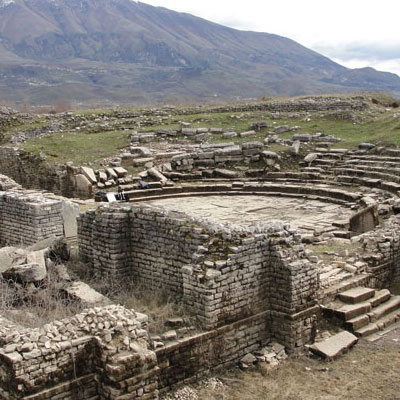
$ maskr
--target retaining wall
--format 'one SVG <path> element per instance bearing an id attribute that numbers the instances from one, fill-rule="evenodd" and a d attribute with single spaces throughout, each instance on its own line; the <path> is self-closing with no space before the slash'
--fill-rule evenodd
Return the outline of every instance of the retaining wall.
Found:
<path id="1" fill-rule="evenodd" d="M 293 329 L 293 315 L 312 309 L 316 303 L 318 287 L 317 266 L 309 261 L 302 245 L 300 235 L 287 225 L 276 223 L 247 228 L 212 224 L 206 220 L 191 218 L 182 213 L 170 212 L 160 208 L 136 205 L 130 206 L 106 206 L 81 214 L 78 220 L 78 240 L 80 253 L 94 272 L 98 271 L 118 277 L 132 276 L 141 280 L 146 286 L 166 289 L 172 295 L 181 297 L 181 302 L 197 316 L 205 329 L 210 330 L 248 317 L 263 311 L 271 311 L 270 323 L 283 333 L 271 331 L 272 336 L 279 338 L 291 351 L 311 339 L 313 321 L 305 314 L 299 314 L 303 324 L 301 329 Z"/>
<path id="2" fill-rule="evenodd" d="M 50 167 L 41 157 L 17 148 L 5 146 L 0 146 L 0 172 L 10 177 L 27 189 L 33 188 L 44 189 L 57 194 L 64 194 L 61 189 L 64 177 L 64 173 Z"/>
<path id="3" fill-rule="evenodd" d="M 41 156 L 30 153 L 18 148 L 6 146 L 0 146 L 0 174 L 5 174 L 13 179 L 26 189 L 40 189 L 72 198 L 73 197 L 86 199 L 92 197 L 92 185 L 88 182 L 80 180 L 76 177 L 80 173 L 79 168 L 68 165 L 64 166 L 49 165 Z"/>
<path id="4" fill-rule="evenodd" d="M 394 215 L 386 220 L 383 227 L 379 227 L 372 231 L 361 235 L 359 239 L 362 242 L 364 250 L 363 259 L 368 263 L 368 267 L 367 271 L 371 273 L 375 278 L 377 287 L 389 287 L 394 283 L 400 283 L 400 215 Z"/>
<path id="5" fill-rule="evenodd" d="M 28 400 L 57 399 L 158 399 L 158 370 L 155 353 L 149 349 L 147 326 L 147 316 L 119 306 L 108 306 L 101 308 L 87 309 L 72 318 L 54 322 L 35 329 L 23 329 L 13 326 L 9 329 L 4 319 L 0 331 L 0 398 L 9 400 L 20 399 Z"/>

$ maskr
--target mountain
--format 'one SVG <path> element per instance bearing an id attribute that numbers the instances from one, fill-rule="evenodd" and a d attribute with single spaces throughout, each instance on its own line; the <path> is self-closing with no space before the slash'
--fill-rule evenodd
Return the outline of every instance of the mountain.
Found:
<path id="1" fill-rule="evenodd" d="M 251 98 L 262 96 L 376 90 L 400 94 L 400 78 L 394 74 L 379 72 L 369 68 L 350 70 L 289 39 L 272 34 L 241 31 L 216 24 L 194 16 L 129 0 L 0 0 L 0 99 L 45 104 L 53 103 L 60 99 L 81 102 L 181 102 L 217 99 L 225 100 Z"/>

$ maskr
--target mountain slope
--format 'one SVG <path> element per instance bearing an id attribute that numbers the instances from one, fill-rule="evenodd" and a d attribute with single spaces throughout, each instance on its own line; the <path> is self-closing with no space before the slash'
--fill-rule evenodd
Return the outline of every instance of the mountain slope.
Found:
<path id="1" fill-rule="evenodd" d="M 110 101 L 167 101 L 173 99 L 207 99 L 216 95 L 224 99 L 276 94 L 283 95 L 347 91 L 360 89 L 383 90 L 400 93 L 400 78 L 393 74 L 383 73 L 370 69 L 350 70 L 289 39 L 271 34 L 239 31 L 192 16 L 130 0 L 0 0 L 0 89 L 3 97 L 18 100 L 26 97 L 41 103 L 46 97 L 51 101 L 58 97 L 86 101 L 104 96 Z"/>

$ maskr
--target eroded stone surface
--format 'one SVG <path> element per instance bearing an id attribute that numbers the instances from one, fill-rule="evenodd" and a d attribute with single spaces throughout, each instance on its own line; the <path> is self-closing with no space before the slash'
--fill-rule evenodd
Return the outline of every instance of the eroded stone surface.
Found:
<path id="1" fill-rule="evenodd" d="M 279 220 L 290 223 L 292 227 L 307 231 L 332 226 L 332 222 L 342 219 L 348 218 L 351 214 L 351 210 L 342 206 L 308 199 L 267 196 L 221 196 L 199 197 L 194 196 L 183 199 L 170 199 L 150 201 L 149 203 L 155 205 L 164 207 L 167 209 L 178 209 L 190 215 L 198 216 L 206 218 L 218 223 L 224 222 L 240 225 L 249 225 L 264 221 Z"/>

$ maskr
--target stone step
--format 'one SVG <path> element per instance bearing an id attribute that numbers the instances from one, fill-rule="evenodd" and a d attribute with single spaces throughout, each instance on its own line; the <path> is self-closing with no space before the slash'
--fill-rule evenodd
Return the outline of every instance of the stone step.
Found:
<path id="1" fill-rule="evenodd" d="M 316 166 L 320 166 L 321 168 L 326 167 L 330 167 L 330 168 L 335 166 L 336 164 L 336 160 L 327 159 L 323 159 L 317 158 L 319 159 L 314 160 L 313 165 Z"/>
<path id="2" fill-rule="evenodd" d="M 353 275 L 349 278 L 329 287 L 329 288 L 324 291 L 324 297 L 326 300 L 333 299 L 339 293 L 355 287 L 367 285 L 367 283 L 372 275 L 370 274 L 363 273 L 361 274 Z"/>
<path id="3" fill-rule="evenodd" d="M 370 288 L 360 287 L 356 287 L 340 293 L 338 294 L 338 298 L 342 301 L 349 304 L 354 304 L 362 302 L 371 298 L 375 296 L 375 290 Z"/>
<path id="4" fill-rule="evenodd" d="M 352 347 L 359 340 L 356 336 L 351 333 L 346 331 L 341 332 L 328 338 L 323 341 L 315 343 L 311 346 L 309 348 L 312 352 L 325 358 L 329 359 L 333 359 L 340 355 L 345 351 Z"/>
<path id="5" fill-rule="evenodd" d="M 349 231 L 336 230 L 332 232 L 331 232 L 335 237 L 345 239 L 350 239 L 351 237 L 351 232 Z"/>
<path id="6" fill-rule="evenodd" d="M 379 328 L 377 324 L 375 323 L 369 323 L 369 324 L 355 331 L 354 334 L 358 337 L 363 337 L 368 336 L 375 333 L 379 331 Z"/>
<path id="7" fill-rule="evenodd" d="M 351 319 L 345 322 L 345 328 L 353 332 L 369 324 L 370 322 L 369 316 L 366 314 L 364 314 L 357 317 Z"/>
<path id="8" fill-rule="evenodd" d="M 375 293 L 375 296 L 370 300 L 372 307 L 376 307 L 388 300 L 390 299 L 391 295 L 390 291 L 387 289 L 383 289 Z"/>
<path id="9" fill-rule="evenodd" d="M 366 301 L 367 302 L 362 302 L 355 304 L 345 304 L 339 308 L 337 309 L 333 309 L 334 314 L 344 321 L 347 321 L 354 318 L 367 313 L 371 311 L 372 307 L 370 302 Z"/>
<path id="10" fill-rule="evenodd" d="M 398 309 L 391 312 L 374 322 L 372 322 L 354 331 L 354 334 L 359 337 L 365 337 L 373 334 L 377 332 L 385 329 L 389 326 L 400 320 L 400 310 Z"/>
<path id="11" fill-rule="evenodd" d="M 391 312 L 387 314 L 383 317 L 376 321 L 376 323 L 380 330 L 384 330 L 384 329 L 398 321 L 400 318 L 400 309 L 396 309 L 396 310 Z"/>
<path id="12" fill-rule="evenodd" d="M 391 174 L 396 174 L 397 176 L 400 172 L 400 168 L 397 168 L 387 165 L 382 166 L 365 164 L 366 163 L 360 164 L 359 162 L 357 163 L 350 163 L 346 162 L 344 163 L 339 165 L 338 163 L 337 168 L 342 168 L 346 169 L 347 168 L 360 170 L 377 172 L 386 173 L 388 172 L 388 167 L 390 167 L 390 170 Z"/>
<path id="13" fill-rule="evenodd" d="M 343 175 L 357 177 L 367 177 L 371 178 L 384 180 L 388 181 L 399 182 L 400 178 L 396 175 L 386 173 L 376 172 L 370 170 L 356 169 L 352 169 L 348 167 L 346 168 L 332 168 L 332 172 L 333 172 L 338 175 Z"/>
<path id="14" fill-rule="evenodd" d="M 381 318 L 385 315 L 395 310 L 400 309 L 400 296 L 393 296 L 388 300 L 378 306 L 373 308 L 372 311 L 368 312 L 369 318 L 370 316 L 371 321 L 377 320 Z"/>
<path id="15" fill-rule="evenodd" d="M 393 331 L 393 330 L 400 329 L 400 323 L 399 321 L 393 324 L 392 324 L 383 330 L 369 336 L 368 336 L 367 340 L 370 342 L 375 342 L 380 339 L 387 334 Z"/>

